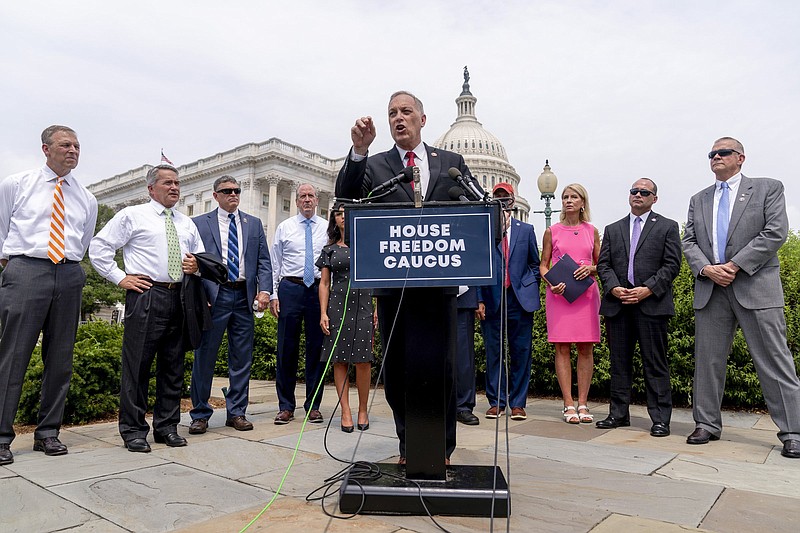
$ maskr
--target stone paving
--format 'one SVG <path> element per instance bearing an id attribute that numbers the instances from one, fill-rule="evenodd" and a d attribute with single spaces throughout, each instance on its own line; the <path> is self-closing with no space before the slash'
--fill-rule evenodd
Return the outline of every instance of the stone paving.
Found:
<path id="1" fill-rule="evenodd" d="M 397 446 L 392 419 L 381 390 L 371 399 L 370 430 L 348 434 L 339 431 L 339 417 L 334 415 L 329 432 L 326 424 L 336 402 L 333 390 L 326 389 L 322 410 L 326 425 L 307 424 L 298 443 L 303 424 L 300 418 L 282 427 L 271 422 L 277 411 L 274 383 L 253 381 L 248 416 L 256 429 L 243 433 L 224 426 L 225 410 L 215 412 L 206 435 L 188 435 L 188 414 L 183 415 L 180 433 L 188 438 L 189 446 L 177 449 L 154 443 L 150 454 L 132 454 L 122 447 L 115 422 L 63 429 L 60 437 L 70 450 L 67 456 L 51 457 L 32 451 L 32 434 L 19 435 L 12 445 L 16 462 L 0 468 L 0 529 L 4 532 L 157 532 L 164 531 L 213 532 L 246 531 L 304 532 L 430 532 L 439 530 L 430 518 L 419 516 L 361 515 L 347 520 L 328 518 L 319 503 L 305 498 L 350 461 L 396 462 Z M 527 421 L 487 420 L 481 415 L 488 405 L 481 396 L 476 412 L 482 420 L 479 426 L 458 425 L 458 447 L 452 458 L 453 464 L 492 465 L 498 441 L 498 461 L 511 486 L 512 518 L 434 517 L 442 527 L 451 532 L 518 531 L 617 533 L 647 531 L 796 532 L 800 506 L 800 461 L 782 458 L 775 427 L 767 415 L 725 412 L 722 440 L 699 446 L 686 445 L 684 437 L 694 429 L 690 410 L 676 409 L 671 427 L 673 435 L 665 438 L 650 438 L 646 409 L 632 407 L 632 427 L 598 431 L 593 424 L 569 425 L 562 422 L 559 400 L 530 398 Z M 590 405 L 597 420 L 606 416 L 607 405 Z M 324 504 L 331 514 L 338 509 L 335 492 Z M 225 381 L 216 377 L 213 390 L 218 394 Z M 271 506 L 258 517 L 274 496 Z"/>

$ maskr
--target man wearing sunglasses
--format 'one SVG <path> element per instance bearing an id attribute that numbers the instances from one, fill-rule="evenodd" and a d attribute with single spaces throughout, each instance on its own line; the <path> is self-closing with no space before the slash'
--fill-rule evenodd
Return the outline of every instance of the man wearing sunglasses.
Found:
<path id="1" fill-rule="evenodd" d="M 655 437 L 669 436 L 672 407 L 669 368 L 667 356 L 667 328 L 670 316 L 674 315 L 673 282 L 679 273 L 681 262 L 681 244 L 677 223 L 652 211 L 652 207 L 658 200 L 656 183 L 648 178 L 641 178 L 634 183 L 629 192 L 630 214 L 605 228 L 597 268 L 605 292 L 599 312 L 604 316 L 611 357 L 611 396 L 608 417 L 595 423 L 598 428 L 609 429 L 630 425 L 629 408 L 631 399 L 633 354 L 638 342 L 642 357 L 648 412 L 652 422 L 651 435 Z"/>
<path id="2" fill-rule="evenodd" d="M 269 299 L 272 288 L 272 272 L 269 251 L 261 220 L 239 210 L 241 188 L 234 177 L 225 175 L 216 179 L 213 185 L 213 196 L 220 207 L 193 219 L 206 249 L 222 257 L 228 269 L 228 281 L 220 285 L 208 280 L 202 280 L 211 306 L 213 328 L 203 333 L 200 345 L 195 352 L 190 390 L 193 407 L 190 413 L 192 419 L 189 434 L 201 434 L 206 432 L 213 409 L 208 403 L 217 355 L 224 333 L 228 332 L 228 359 L 229 385 L 226 400 L 227 419 L 225 424 L 239 431 L 252 430 L 254 425 L 246 419 L 251 364 L 253 357 L 254 329 L 254 310 L 263 312 L 269 305 Z"/>
<path id="3" fill-rule="evenodd" d="M 686 439 L 688 444 L 704 444 L 719 439 L 722 431 L 721 404 L 723 396 L 727 362 L 737 325 L 741 327 L 761 383 L 762 391 L 772 418 L 779 429 L 778 436 L 783 444 L 782 456 L 800 459 L 800 385 L 792 355 L 787 346 L 783 291 L 779 274 L 780 267 L 777 252 L 787 238 L 788 225 L 783 186 L 780 181 L 768 178 L 749 178 L 741 173 L 745 152 L 741 142 L 729 137 L 722 137 L 715 142 L 708 156 L 717 181 L 691 198 L 682 249 L 696 278 L 694 296 L 695 320 L 695 370 L 693 390 L 693 414 L 697 429 Z"/>

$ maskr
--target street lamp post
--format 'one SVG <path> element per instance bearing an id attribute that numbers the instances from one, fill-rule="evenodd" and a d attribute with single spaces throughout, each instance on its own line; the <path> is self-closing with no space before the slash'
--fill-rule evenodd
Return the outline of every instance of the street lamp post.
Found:
<path id="1" fill-rule="evenodd" d="M 555 193 L 558 182 L 556 175 L 551 170 L 547 159 L 544 168 L 537 181 L 537 185 L 541 194 L 541 199 L 545 201 L 545 209 L 542 211 L 532 211 L 535 213 L 544 213 L 547 228 L 551 227 L 551 215 L 559 212 L 561 210 L 555 210 L 551 209 L 551 202 L 555 197 Z"/>

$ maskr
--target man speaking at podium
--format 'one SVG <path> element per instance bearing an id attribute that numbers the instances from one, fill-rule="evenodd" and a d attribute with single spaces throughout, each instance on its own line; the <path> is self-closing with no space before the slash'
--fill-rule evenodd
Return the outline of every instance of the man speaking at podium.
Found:
<path id="1" fill-rule="evenodd" d="M 359 118 L 351 129 L 352 149 L 338 175 L 335 192 L 338 198 L 358 199 L 368 196 L 369 192 L 398 175 L 408 166 L 419 166 L 421 196 L 424 201 L 451 201 L 449 191 L 456 183 L 447 172 L 452 168 L 458 169 L 462 176 L 468 176 L 469 172 L 462 156 L 452 152 L 434 149 L 422 142 L 421 131 L 426 122 L 422 101 L 407 91 L 398 91 L 391 95 L 388 107 L 388 120 L 395 146 L 388 151 L 368 156 L 368 150 L 377 135 L 373 119 L 369 116 Z M 413 328 L 414 324 L 404 324 L 395 318 L 400 310 L 401 289 L 376 289 L 374 293 L 378 298 L 378 314 L 385 361 L 384 381 L 386 398 L 393 411 L 399 443 L 400 464 L 405 464 L 405 393 L 413 389 L 414 384 L 405 384 L 405 355 L 414 351 L 413 345 L 406 347 L 402 333 L 406 328 Z M 452 361 L 446 361 L 446 451 L 447 463 L 456 445 L 456 411 Z M 400 182 L 394 191 L 380 198 L 379 202 L 410 202 L 414 200 L 414 184 Z M 394 322 L 397 334 L 392 336 L 391 327 Z M 449 297 L 455 301 L 456 293 L 454 289 Z"/>

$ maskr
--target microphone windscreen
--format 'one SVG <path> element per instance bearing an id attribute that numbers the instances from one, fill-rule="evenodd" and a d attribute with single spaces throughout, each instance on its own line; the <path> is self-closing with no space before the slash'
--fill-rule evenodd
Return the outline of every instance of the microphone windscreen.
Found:
<path id="1" fill-rule="evenodd" d="M 449 197 L 453 200 L 459 200 L 462 195 L 464 194 L 461 188 L 457 186 L 454 185 L 448 189 L 448 193 Z"/>
<path id="2" fill-rule="evenodd" d="M 452 167 L 448 170 L 448 174 L 453 180 L 457 177 L 461 177 L 461 173 L 458 168 Z"/>
<path id="3" fill-rule="evenodd" d="M 412 166 L 408 166 L 403 169 L 402 173 L 402 177 L 399 182 L 402 183 L 409 183 L 414 180 L 413 179 L 413 171 L 414 167 Z"/>

